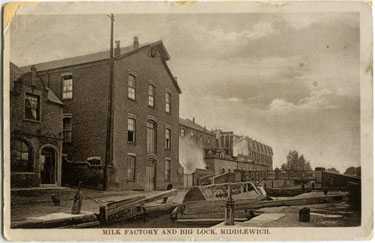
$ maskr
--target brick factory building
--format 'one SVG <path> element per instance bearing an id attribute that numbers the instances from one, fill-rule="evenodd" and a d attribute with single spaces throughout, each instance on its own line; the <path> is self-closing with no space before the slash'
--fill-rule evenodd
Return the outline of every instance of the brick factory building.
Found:
<path id="1" fill-rule="evenodd" d="M 45 81 L 36 71 L 35 66 L 28 70 L 30 71 L 25 73 L 13 63 L 10 63 L 10 125 L 11 135 L 10 139 L 11 159 L 10 167 L 11 171 L 11 187 L 38 187 L 44 185 L 50 185 L 61 186 L 61 177 L 63 125 L 63 104 L 53 91 L 45 85 Z"/>
<path id="2" fill-rule="evenodd" d="M 259 171 L 272 170 L 273 156 L 273 152 L 271 147 L 245 136 L 240 136 L 236 135 L 232 132 L 224 132 L 220 130 L 210 130 L 196 123 L 194 117 L 192 120 L 180 118 L 180 163 L 185 167 L 184 176 L 184 187 L 192 187 L 199 177 L 215 174 L 229 173 L 237 171 Z"/>
<path id="3" fill-rule="evenodd" d="M 199 124 L 195 123 L 195 118 L 191 119 L 193 120 L 180 118 L 179 123 L 180 121 L 180 138 L 187 138 L 194 142 L 196 145 L 200 147 L 206 151 L 211 150 L 218 149 L 218 141 L 216 137 L 216 133 L 213 131 L 199 125 Z"/>
<path id="4" fill-rule="evenodd" d="M 246 136 L 242 136 L 236 135 L 232 132 L 220 132 L 220 143 L 225 152 L 226 155 L 229 155 L 236 160 L 243 162 L 247 162 L 252 163 L 251 170 L 273 170 L 273 151 L 271 147 Z"/>
<path id="5" fill-rule="evenodd" d="M 181 91 L 166 62 L 171 58 L 161 40 L 150 44 L 140 45 L 136 36 L 133 45 L 125 48 L 120 48 L 120 43 L 116 41 L 117 45 L 114 51 L 114 65 L 112 110 L 112 139 L 110 147 L 110 158 L 108 172 L 109 177 L 108 181 L 109 189 L 132 190 L 165 190 L 168 184 L 177 184 L 179 164 L 179 96 Z M 37 73 L 44 81 L 45 85 L 54 91 L 64 104 L 64 115 L 60 120 L 64 122 L 64 158 L 66 183 L 77 184 L 79 180 L 88 185 L 95 188 L 102 186 L 103 182 L 103 168 L 106 156 L 106 142 L 108 107 L 110 71 L 109 51 L 97 53 L 34 65 L 39 69 Z"/>

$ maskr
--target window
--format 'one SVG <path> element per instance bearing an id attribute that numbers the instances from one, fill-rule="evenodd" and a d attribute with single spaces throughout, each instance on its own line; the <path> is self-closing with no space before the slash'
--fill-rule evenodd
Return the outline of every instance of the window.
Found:
<path id="1" fill-rule="evenodd" d="M 130 181 L 134 181 L 135 179 L 135 169 L 136 157 L 132 155 L 128 155 L 127 168 L 127 180 Z"/>
<path id="2" fill-rule="evenodd" d="M 207 138 L 207 143 L 210 144 L 210 137 Z"/>
<path id="3" fill-rule="evenodd" d="M 25 99 L 25 118 L 27 119 L 36 120 L 40 120 L 40 102 L 39 96 L 34 95 L 30 94 L 26 94 Z"/>
<path id="4" fill-rule="evenodd" d="M 133 118 L 128 118 L 128 142 L 131 143 L 135 143 L 136 139 L 136 120 Z"/>
<path id="5" fill-rule="evenodd" d="M 201 134 L 199 137 L 199 142 L 202 143 L 203 143 L 203 138 Z"/>
<path id="6" fill-rule="evenodd" d="M 130 74 L 128 76 L 128 98 L 134 100 L 136 99 L 136 77 L 134 75 Z"/>
<path id="7" fill-rule="evenodd" d="M 171 161 L 170 159 L 166 159 L 165 162 L 165 181 L 170 181 L 171 177 Z"/>
<path id="8" fill-rule="evenodd" d="M 170 149 L 171 147 L 171 130 L 167 128 L 166 130 L 165 128 L 165 147 L 166 149 Z"/>
<path id="9" fill-rule="evenodd" d="M 171 111 L 171 95 L 170 93 L 166 93 L 165 96 L 166 103 L 166 107 L 165 108 L 167 113 L 170 113 Z"/>
<path id="10" fill-rule="evenodd" d="M 147 123 L 147 152 L 150 153 L 156 153 L 156 123 L 149 121 Z"/>
<path id="11" fill-rule="evenodd" d="M 185 135 L 185 129 L 181 129 L 180 133 L 181 137 L 184 137 Z"/>
<path id="12" fill-rule="evenodd" d="M 64 114 L 63 121 L 63 142 L 66 143 L 71 143 L 72 141 L 72 116 L 69 114 Z"/>
<path id="13" fill-rule="evenodd" d="M 11 146 L 11 172 L 33 172 L 32 148 L 29 144 L 22 140 L 13 140 Z"/>
<path id="14" fill-rule="evenodd" d="M 63 87 L 62 95 L 62 99 L 72 99 L 73 93 L 73 79 L 72 75 L 66 75 L 62 77 Z"/>
<path id="15" fill-rule="evenodd" d="M 148 106 L 150 107 L 154 107 L 155 103 L 155 87 L 153 85 L 149 84 L 148 95 Z"/>
<path id="16" fill-rule="evenodd" d="M 195 138 L 194 137 L 194 133 L 192 131 L 191 133 L 191 139 Z"/>

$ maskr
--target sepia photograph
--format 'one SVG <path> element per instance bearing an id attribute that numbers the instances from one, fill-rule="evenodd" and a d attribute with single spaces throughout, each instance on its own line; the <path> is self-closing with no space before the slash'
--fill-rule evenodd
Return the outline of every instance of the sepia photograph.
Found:
<path id="1" fill-rule="evenodd" d="M 373 232 L 372 81 L 372 27 L 371 7 L 363 2 L 342 3 L 305 3 L 268 4 L 259 2 L 227 3 L 142 2 L 84 3 L 47 3 L 17 5 L 14 12 L 12 2 L 4 8 L 4 36 L 5 48 L 3 93 L 4 101 L 4 157 L 5 238 L 54 241 L 64 239 L 101 240 L 184 240 L 291 240 L 368 239 Z M 35 231 L 30 239 L 25 236 Z"/>

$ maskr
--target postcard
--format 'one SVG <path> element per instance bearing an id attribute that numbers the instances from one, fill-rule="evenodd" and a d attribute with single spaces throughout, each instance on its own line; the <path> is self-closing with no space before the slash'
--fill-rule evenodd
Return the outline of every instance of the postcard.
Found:
<path id="1" fill-rule="evenodd" d="M 373 89 L 372 24 L 371 5 L 363 1 L 316 1 L 150 2 L 12 2 L 4 5 L 3 120 L 3 154 L 4 238 L 11 241 L 202 241 L 369 240 L 373 235 Z"/>

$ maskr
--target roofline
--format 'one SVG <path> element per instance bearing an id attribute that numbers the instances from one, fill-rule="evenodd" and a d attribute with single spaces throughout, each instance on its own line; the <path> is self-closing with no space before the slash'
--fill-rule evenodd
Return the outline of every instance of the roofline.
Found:
<path id="1" fill-rule="evenodd" d="M 141 47 L 125 53 L 113 59 L 118 60 L 131 55 L 138 52 L 139 51 L 149 47 L 160 45 L 162 47 L 166 57 L 164 58 L 163 58 L 162 62 L 166 70 L 172 81 L 176 87 L 178 92 L 181 94 L 182 92 L 179 86 L 177 81 L 170 70 L 165 60 L 170 60 L 170 58 L 169 54 L 166 49 L 162 41 L 158 41 Z"/>
<path id="2" fill-rule="evenodd" d="M 189 128 L 198 132 L 205 133 L 205 134 L 215 136 L 215 133 L 214 133 L 207 129 L 206 131 L 202 131 L 197 129 L 190 126 L 179 123 L 180 125 L 185 127 Z"/>

